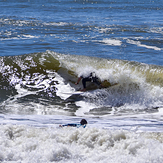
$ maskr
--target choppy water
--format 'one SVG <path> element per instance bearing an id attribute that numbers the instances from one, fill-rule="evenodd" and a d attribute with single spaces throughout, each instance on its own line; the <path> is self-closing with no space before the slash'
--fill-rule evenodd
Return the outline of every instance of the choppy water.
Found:
<path id="1" fill-rule="evenodd" d="M 78 1 L 65 0 L 61 1 L 0 1 L 0 95 L 1 145 L 0 160 L 3 162 L 81 162 L 125 162 L 155 162 L 159 163 L 163 162 L 162 147 L 163 83 L 163 66 L 162 62 L 163 42 L 163 24 L 162 13 L 163 15 L 162 1 L 132 0 L 120 0 L 116 1 L 104 0 L 96 0 Z M 92 90 L 79 95 L 73 95 L 67 94 L 83 87 L 82 84 L 75 85 L 78 76 L 84 72 L 86 74 L 94 70 L 101 81 L 108 85 L 118 84 L 109 88 Z M 74 128 L 58 128 L 59 124 L 72 123 L 79 123 L 82 117 L 88 120 L 88 124 L 86 129 Z"/>

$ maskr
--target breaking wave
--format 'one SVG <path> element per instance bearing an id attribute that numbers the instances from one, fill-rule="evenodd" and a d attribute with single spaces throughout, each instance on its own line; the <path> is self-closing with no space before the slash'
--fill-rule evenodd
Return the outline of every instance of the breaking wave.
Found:
<path id="1" fill-rule="evenodd" d="M 154 111 L 163 105 L 163 88 L 162 90 L 163 82 L 163 66 L 150 65 L 141 63 L 122 60 L 115 60 L 92 57 L 60 54 L 52 51 L 47 51 L 43 53 L 38 53 L 16 56 L 0 57 L 0 90 L 1 112 L 14 112 L 33 114 L 33 113 L 40 114 L 55 114 L 67 112 L 72 115 L 74 114 L 78 114 L 79 110 L 83 108 L 83 114 L 103 115 L 112 113 L 121 114 L 127 111 L 127 112 Z M 76 90 L 83 87 L 81 84 L 76 87 L 75 83 L 78 77 L 83 73 L 88 74 L 93 70 L 102 82 L 108 86 L 104 89 L 94 89 L 84 93 L 79 96 L 66 96 L 62 93 Z"/>

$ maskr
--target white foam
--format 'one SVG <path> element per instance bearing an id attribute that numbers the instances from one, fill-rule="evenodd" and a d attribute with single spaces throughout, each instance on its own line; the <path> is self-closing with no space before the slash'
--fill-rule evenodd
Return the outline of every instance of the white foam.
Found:
<path id="1" fill-rule="evenodd" d="M 56 84 L 57 92 L 56 90 L 56 95 L 65 100 L 66 99 L 71 96 L 71 95 L 71 93 L 75 92 L 75 88 L 72 88 L 69 83 L 67 84 L 65 84 L 65 82 L 63 78 L 61 76 L 57 75 L 56 74 L 55 80 L 59 81 L 58 82 L 57 86 Z M 70 94 L 68 94 L 66 93 L 70 93 Z"/>
<path id="2" fill-rule="evenodd" d="M 22 35 L 23 37 L 28 38 L 39 38 L 39 36 L 29 35 Z"/>
<path id="3" fill-rule="evenodd" d="M 96 105 L 94 104 L 88 103 L 84 101 L 79 101 L 75 103 L 77 104 L 76 105 L 80 107 L 75 113 L 76 116 L 86 116 L 86 113 L 89 113 L 90 110 L 96 107 Z"/>
<path id="4" fill-rule="evenodd" d="M 104 33 L 113 31 L 113 29 L 111 28 L 100 28 L 99 31 L 99 33 Z"/>
<path id="5" fill-rule="evenodd" d="M 47 25 L 60 26 L 64 26 L 69 24 L 65 22 L 50 22 L 48 23 L 44 23 L 42 24 Z"/>
<path id="6" fill-rule="evenodd" d="M 10 33 L 10 35 L 11 37 L 7 38 L 1 38 L 1 40 L 21 40 L 22 38 L 22 40 L 35 38 L 39 38 L 41 36 L 29 35 L 17 35 L 17 37 L 12 37 L 11 35 Z M 7 33 L 7 35 L 8 35 L 8 34 Z"/>
<path id="7" fill-rule="evenodd" d="M 154 27 L 150 29 L 150 32 L 155 33 L 163 34 L 163 27 Z"/>
<path id="8" fill-rule="evenodd" d="M 141 43 L 140 41 L 135 41 L 128 39 L 127 42 L 128 43 L 136 45 L 140 47 L 144 47 L 149 49 L 160 50 L 158 51 L 162 50 L 162 49 L 155 46 L 151 46 L 142 44 Z"/>
<path id="9" fill-rule="evenodd" d="M 101 163 L 106 162 L 114 163 L 125 162 L 135 163 L 154 162 L 160 163 L 163 161 L 162 154 L 163 145 L 162 142 L 163 133 L 136 133 L 132 131 L 116 130 L 107 130 L 95 128 L 70 128 L 72 127 L 60 128 L 51 127 L 45 128 L 38 128 L 30 126 L 22 125 L 8 125 L 0 125 L 0 145 L 1 149 L 0 154 L 0 158 L 1 162 L 6 162 L 8 159 L 11 162 L 25 162 L 23 163 L 32 162 L 66 162 L 70 163 L 75 162 L 93 162 L 91 163 L 97 162 Z"/>
<path id="10" fill-rule="evenodd" d="M 112 39 L 106 39 L 108 38 L 104 39 L 100 42 L 102 42 L 108 45 L 119 46 L 121 46 L 122 42 L 120 40 Z"/>

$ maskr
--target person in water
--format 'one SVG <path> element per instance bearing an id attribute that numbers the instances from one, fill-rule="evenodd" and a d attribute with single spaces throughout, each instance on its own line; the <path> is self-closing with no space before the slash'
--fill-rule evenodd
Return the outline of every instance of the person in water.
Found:
<path id="1" fill-rule="evenodd" d="M 97 78 L 95 72 L 91 72 L 89 75 L 89 76 L 86 77 L 80 76 L 75 84 L 77 85 L 77 83 L 78 85 L 82 78 L 83 89 L 80 91 L 86 91 L 86 82 L 92 82 L 100 86 L 101 87 L 102 87 L 101 82 L 99 82 L 98 76 Z"/>
<path id="2" fill-rule="evenodd" d="M 83 126 L 81 127 L 85 128 L 87 124 L 87 121 L 84 119 L 83 118 L 80 122 L 80 124 L 71 124 L 59 125 L 59 127 L 66 127 L 64 126 L 71 127 L 78 127 L 76 128 Z"/>

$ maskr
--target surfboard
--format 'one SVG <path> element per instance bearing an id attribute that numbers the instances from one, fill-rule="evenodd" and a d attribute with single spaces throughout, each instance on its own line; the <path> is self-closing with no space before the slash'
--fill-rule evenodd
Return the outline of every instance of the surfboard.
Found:
<path id="1" fill-rule="evenodd" d="M 74 95 L 79 95 L 85 93 L 81 91 L 76 91 L 74 92 L 63 92 L 63 94 Z"/>
<path id="2" fill-rule="evenodd" d="M 88 85 L 85 92 L 89 92 L 99 89 L 99 88 L 100 87 L 96 84 L 92 83 Z M 75 90 L 77 91 L 67 92 L 63 92 L 61 93 L 69 96 L 77 95 L 81 95 L 85 93 L 84 92 L 79 90 Z M 104 81 L 106 82 L 102 83 L 104 87 L 101 87 L 100 89 L 105 88 L 103 89 L 108 88 L 118 85 L 118 83 L 112 84 L 112 85 L 108 82 Z"/>

